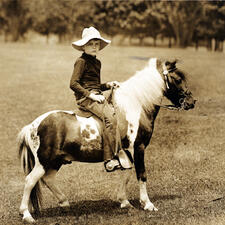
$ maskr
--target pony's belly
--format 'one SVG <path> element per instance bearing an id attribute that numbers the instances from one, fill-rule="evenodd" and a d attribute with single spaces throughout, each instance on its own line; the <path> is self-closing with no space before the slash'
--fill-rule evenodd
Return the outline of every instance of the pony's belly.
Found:
<path id="1" fill-rule="evenodd" d="M 104 151 L 103 150 L 99 150 L 91 149 L 93 150 L 84 149 L 80 149 L 80 150 L 76 152 L 76 160 L 83 162 L 102 162 L 104 158 L 103 159 L 104 153 Z"/>

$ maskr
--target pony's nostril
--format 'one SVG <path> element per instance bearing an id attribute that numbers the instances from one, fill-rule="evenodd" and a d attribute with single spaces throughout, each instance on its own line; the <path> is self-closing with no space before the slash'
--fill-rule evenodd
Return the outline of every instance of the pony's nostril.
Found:
<path id="1" fill-rule="evenodd" d="M 180 98 L 182 99 L 179 99 L 179 103 L 182 104 L 184 103 L 184 98 Z"/>

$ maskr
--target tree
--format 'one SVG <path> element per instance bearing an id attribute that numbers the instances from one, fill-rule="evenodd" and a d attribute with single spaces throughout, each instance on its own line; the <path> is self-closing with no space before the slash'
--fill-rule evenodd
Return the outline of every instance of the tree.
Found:
<path id="1" fill-rule="evenodd" d="M 92 2 L 89 9 L 89 17 L 88 19 L 87 14 L 84 14 L 79 17 L 79 21 L 83 20 L 83 24 L 88 25 L 92 25 L 103 31 L 104 33 L 108 35 L 112 38 L 119 32 L 119 28 L 120 28 L 118 24 L 119 20 L 120 17 L 124 15 L 124 10 L 126 10 L 123 6 L 127 3 L 123 1 L 116 1 L 110 0 L 106 1 L 102 1 L 94 0 L 96 1 L 92 1 Z"/>
<path id="2" fill-rule="evenodd" d="M 204 16 L 201 21 L 200 25 L 196 29 L 196 38 L 202 39 L 206 39 L 207 43 L 207 46 L 208 50 L 223 51 L 223 42 L 225 38 L 225 30 L 224 32 L 225 24 L 225 2 L 223 1 L 212 1 L 208 2 L 204 2 L 203 5 L 204 12 Z M 214 49 L 212 49 L 212 39 L 215 39 L 215 44 Z"/>
<path id="3" fill-rule="evenodd" d="M 158 18 L 159 14 L 156 17 L 156 12 L 151 8 L 155 3 L 151 1 L 141 0 L 119 1 L 107 0 L 109 1 L 99 1 L 94 1 L 93 10 L 89 14 L 91 18 L 85 22 L 87 23 L 91 23 L 95 26 L 99 28 L 112 37 L 117 34 L 121 33 L 127 36 L 134 37 L 138 38 L 140 40 L 140 44 L 142 44 L 145 37 L 152 36 L 155 40 L 160 30 L 160 22 Z M 82 18 L 85 19 L 85 17 Z"/>
<path id="4" fill-rule="evenodd" d="M 185 47 L 189 45 L 191 43 L 195 28 L 198 24 L 199 23 L 202 16 L 203 11 L 202 8 L 202 2 L 198 1 L 160 1 L 162 2 L 158 2 L 158 10 L 164 15 L 167 22 L 173 29 L 174 35 L 175 33 L 176 42 L 177 46 L 181 47 Z"/>
<path id="5" fill-rule="evenodd" d="M 54 34 L 58 35 L 59 42 L 62 42 L 66 35 L 72 35 L 75 25 L 76 25 L 78 13 L 80 8 L 84 1 L 78 0 L 47 0 L 49 1 L 41 0 L 31 0 L 30 3 L 30 10 L 32 13 L 33 29 L 41 34 L 46 35 L 48 42 L 48 37 L 50 34 Z"/>
<path id="6" fill-rule="evenodd" d="M 1 23 L 3 27 L 3 31 L 5 34 L 6 40 L 9 38 L 7 38 L 10 34 L 12 42 L 13 41 L 18 41 L 20 37 L 24 37 L 24 35 L 29 29 L 31 25 L 31 15 L 27 6 L 28 0 L 9 0 L 11 1 L 5 0 L 1 0 L 0 3 L 0 23 Z"/>

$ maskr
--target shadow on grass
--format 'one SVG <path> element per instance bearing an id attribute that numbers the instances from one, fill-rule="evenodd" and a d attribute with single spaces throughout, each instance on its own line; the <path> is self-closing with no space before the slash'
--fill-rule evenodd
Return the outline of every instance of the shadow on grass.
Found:
<path id="1" fill-rule="evenodd" d="M 178 198 L 182 198 L 182 196 L 180 195 L 173 194 L 175 195 L 156 195 L 152 197 L 152 201 L 168 200 L 174 200 Z"/>
<path id="2" fill-rule="evenodd" d="M 179 195 L 156 195 L 150 198 L 150 200 L 151 200 L 153 204 L 158 201 L 174 200 L 179 198 L 183 198 Z M 141 205 L 139 201 L 139 199 L 133 199 L 135 200 L 130 200 L 130 203 L 136 208 L 141 210 L 142 209 Z"/>
<path id="3" fill-rule="evenodd" d="M 104 200 L 96 200 L 98 201 L 88 200 L 76 202 L 72 202 L 69 207 L 58 207 L 50 208 L 42 210 L 38 216 L 39 217 L 46 217 L 65 216 L 70 216 L 79 217 L 83 215 L 99 214 L 110 215 L 115 213 L 120 214 L 126 214 L 128 209 L 121 210 L 120 208 L 120 204 L 117 202 L 111 200 L 107 200 L 103 199 Z"/>
<path id="4" fill-rule="evenodd" d="M 46 217 L 44 218 L 50 217 L 54 217 L 58 216 L 62 217 L 72 216 L 77 218 L 83 215 L 87 216 L 93 214 L 111 215 L 113 214 L 120 215 L 127 214 L 131 209 L 131 211 L 142 210 L 139 200 L 140 199 L 136 199 L 130 200 L 130 201 L 134 208 L 130 208 L 122 209 L 120 207 L 120 203 L 115 201 L 103 199 L 104 200 L 97 200 L 95 201 L 91 200 L 87 200 L 76 202 L 72 202 L 69 207 L 56 207 L 44 209 L 41 211 L 39 215 L 36 215 L 36 217 Z M 164 195 L 162 196 L 154 196 L 152 199 L 153 203 L 154 202 L 162 200 L 174 200 L 182 197 L 178 195 Z"/>

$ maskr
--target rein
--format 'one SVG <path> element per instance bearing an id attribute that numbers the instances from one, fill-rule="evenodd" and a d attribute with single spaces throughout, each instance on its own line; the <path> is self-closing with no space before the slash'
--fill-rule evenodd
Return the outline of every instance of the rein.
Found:
<path id="1" fill-rule="evenodd" d="M 179 107 L 178 107 L 174 105 L 159 105 L 155 104 L 155 105 L 166 109 L 176 111 L 174 110 L 179 111 L 185 110 L 184 109 L 183 104 Z"/>
<path id="2" fill-rule="evenodd" d="M 107 99 L 107 102 L 113 106 L 114 110 L 114 115 L 116 119 L 116 142 L 114 156 L 116 156 L 119 150 L 122 149 L 122 145 L 120 132 L 118 123 L 119 117 L 116 104 L 113 104 L 113 96 L 114 92 L 117 87 L 113 86 L 110 89 L 110 93 Z"/>

